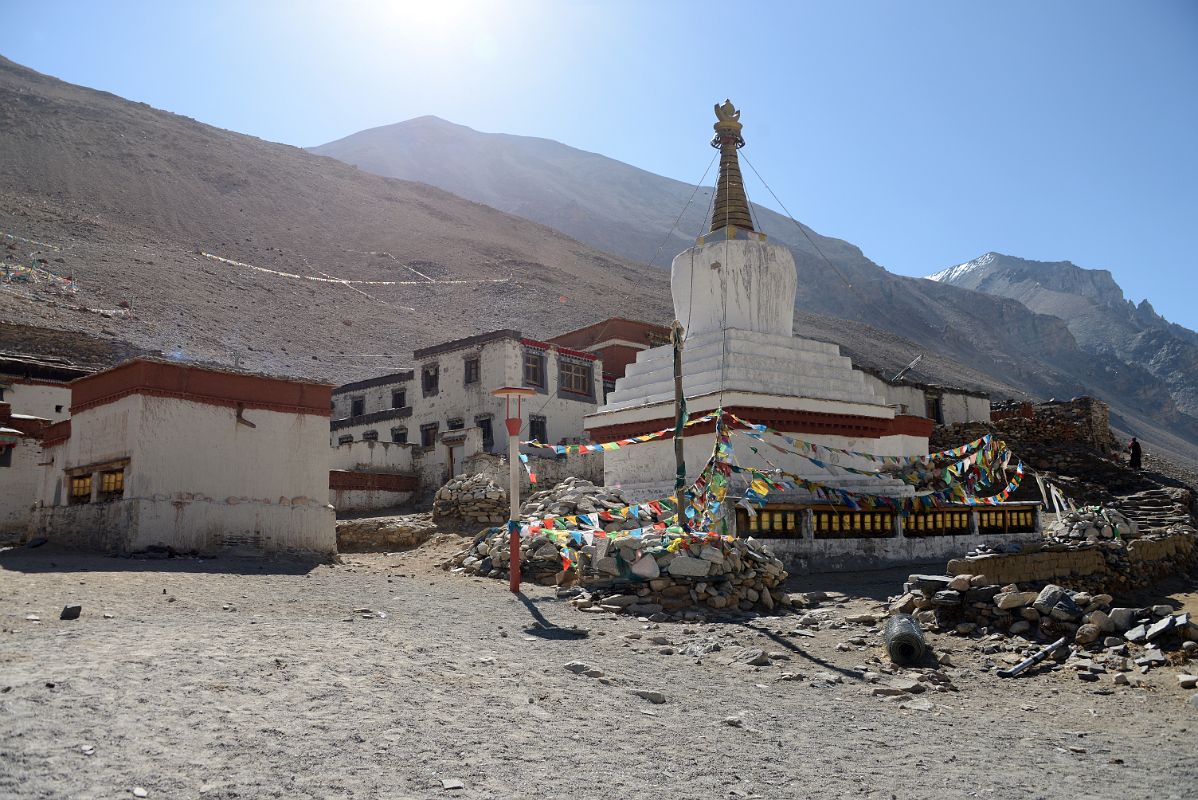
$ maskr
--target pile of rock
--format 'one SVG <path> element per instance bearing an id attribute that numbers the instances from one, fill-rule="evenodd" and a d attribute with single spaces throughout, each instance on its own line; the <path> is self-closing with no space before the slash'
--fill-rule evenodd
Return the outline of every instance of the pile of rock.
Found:
<path id="1" fill-rule="evenodd" d="M 544 534 L 524 538 L 521 543 L 521 577 L 543 585 L 577 586 L 572 603 L 581 609 L 641 615 L 661 619 L 694 619 L 710 613 L 738 613 L 769 610 L 790 605 L 790 598 L 781 588 L 787 576 L 782 563 L 755 540 L 692 536 L 673 529 L 648 535 L 611 538 L 591 532 L 581 542 L 564 548 Z M 503 578 L 508 577 L 509 535 L 500 528 L 482 533 L 468 549 L 454 556 L 443 566 L 470 574 Z"/>
<path id="2" fill-rule="evenodd" d="M 1113 507 L 1092 507 L 1066 513 L 1060 520 L 1051 524 L 1044 533 L 1051 540 L 1066 544 L 1077 542 L 1095 542 L 1135 538 L 1139 535 L 1138 524 Z"/>
<path id="3" fill-rule="evenodd" d="M 781 589 L 787 575 L 781 561 L 770 554 L 754 539 L 697 538 L 668 532 L 660 536 L 594 540 L 593 544 L 583 548 L 581 566 L 588 578 L 583 584 L 586 590 L 572 601 L 578 608 L 648 616 L 665 614 L 683 618 L 697 618 L 709 613 L 735 613 L 773 610 L 779 606 L 790 606 L 790 596 Z"/>
<path id="4" fill-rule="evenodd" d="M 552 488 L 534 493 L 523 504 L 521 514 L 524 519 L 541 519 L 548 516 L 560 517 L 595 514 L 625 508 L 630 504 L 616 491 L 579 477 L 567 477 Z M 631 530 L 642 526 L 637 518 L 609 524 L 605 529 L 611 531 L 624 529 Z M 643 519 L 649 521 L 649 510 L 645 508 Z M 576 523 L 569 527 L 573 529 L 579 528 Z"/>
<path id="5" fill-rule="evenodd" d="M 435 496 L 433 506 L 433 520 L 439 523 L 446 522 L 473 525 L 496 525 L 509 519 L 508 492 L 485 474 L 455 477 L 439 489 Z"/>
<path id="6" fill-rule="evenodd" d="M 1198 641 L 1198 627 L 1187 613 L 1175 614 L 1170 606 L 1160 605 L 1149 608 L 1113 607 L 1111 595 L 1070 590 L 1052 583 L 1037 591 L 1023 591 L 1015 584 L 1003 586 L 989 584 L 985 576 L 911 575 L 903 594 L 891 603 L 891 613 L 911 613 L 923 624 L 938 630 L 964 635 L 989 635 L 999 633 L 1022 636 L 1028 639 L 1054 640 L 1062 636 L 1070 637 L 1077 645 L 1096 647 L 1119 647 L 1129 642 L 1135 644 Z"/>

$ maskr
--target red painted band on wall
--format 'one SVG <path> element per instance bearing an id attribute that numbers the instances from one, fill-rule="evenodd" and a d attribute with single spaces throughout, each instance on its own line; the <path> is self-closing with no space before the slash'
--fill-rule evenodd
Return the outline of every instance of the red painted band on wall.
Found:
<path id="1" fill-rule="evenodd" d="M 920 417 L 901 415 L 888 419 L 855 415 L 754 407 L 731 407 L 726 410 L 746 420 L 789 433 L 834 435 L 855 438 L 880 438 L 885 436 L 906 435 L 923 438 L 930 437 L 935 424 L 932 420 Z M 672 427 L 674 418 L 663 418 L 648 421 L 596 427 L 587 431 L 595 443 L 604 443 Z M 715 421 L 685 428 L 684 436 L 690 436 L 714 433 Z"/>
<path id="2" fill-rule="evenodd" d="M 376 490 L 398 492 L 415 492 L 419 486 L 418 476 L 390 473 L 378 473 L 342 470 L 331 470 L 329 474 L 330 490 L 338 491 L 355 490 Z"/>

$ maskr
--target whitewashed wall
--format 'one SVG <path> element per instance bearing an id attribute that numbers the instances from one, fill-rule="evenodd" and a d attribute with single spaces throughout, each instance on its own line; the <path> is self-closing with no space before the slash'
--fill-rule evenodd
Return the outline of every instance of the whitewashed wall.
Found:
<path id="1" fill-rule="evenodd" d="M 40 490 L 42 468 L 38 466 L 43 456 L 42 447 L 36 439 L 22 438 L 13 446 L 10 467 L 0 467 L 0 542 L 18 540 L 25 537 L 31 523 L 31 511 Z"/>
<path id="2" fill-rule="evenodd" d="M 43 483 L 40 501 L 50 509 L 39 512 L 38 524 L 47 536 L 73 544 L 93 544 L 90 529 L 123 519 L 129 525 L 123 537 L 105 533 L 119 549 L 136 551 L 151 545 L 168 546 L 181 551 L 245 550 L 252 552 L 300 552 L 328 555 L 336 552 L 333 509 L 327 504 L 330 454 L 327 443 L 328 417 L 249 409 L 243 415 L 254 427 L 239 423 L 232 408 L 175 399 L 134 395 L 74 415 L 71 435 L 65 446 L 54 448 L 55 463 Z M 69 507 L 63 469 L 127 457 L 124 500 Z"/>
<path id="3" fill-rule="evenodd" d="M 70 417 L 71 392 L 69 386 L 15 382 L 9 384 L 9 380 L 0 375 L 0 384 L 5 385 L 3 402 L 9 403 L 13 413 L 43 417 L 55 423 Z"/>

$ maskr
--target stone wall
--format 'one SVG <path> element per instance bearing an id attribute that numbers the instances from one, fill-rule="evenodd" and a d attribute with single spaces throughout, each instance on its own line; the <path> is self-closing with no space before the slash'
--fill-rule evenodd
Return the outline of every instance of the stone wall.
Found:
<path id="1" fill-rule="evenodd" d="M 1092 542 L 1069 547 L 1050 543 L 1038 551 L 985 555 L 948 561 L 948 575 L 984 575 L 988 583 L 1031 585 L 1051 582 L 1065 586 L 1114 594 L 1144 588 L 1167 576 L 1188 570 L 1198 564 L 1198 534 L 1191 528 L 1180 528 L 1174 531 L 1130 541 Z"/>
<path id="2" fill-rule="evenodd" d="M 393 517 L 373 517 L 338 521 L 336 529 L 338 552 L 370 552 L 403 550 L 418 546 L 438 532 L 438 526 L 433 522 L 431 514 L 415 514 Z"/>

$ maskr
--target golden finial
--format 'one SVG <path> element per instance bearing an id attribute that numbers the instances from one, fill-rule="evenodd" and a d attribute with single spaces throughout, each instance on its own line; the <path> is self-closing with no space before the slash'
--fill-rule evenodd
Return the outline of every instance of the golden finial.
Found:
<path id="1" fill-rule="evenodd" d="M 729 134 L 739 138 L 742 125 L 739 121 L 740 111 L 735 108 L 729 99 L 726 99 L 723 104 L 715 104 L 714 108 L 717 119 L 717 123 L 713 126 L 717 134 Z"/>
<path id="2" fill-rule="evenodd" d="M 715 135 L 711 142 L 712 146 L 720 150 L 720 170 L 717 184 L 710 229 L 711 233 L 723 232 L 728 239 L 736 238 L 738 230 L 752 233 L 754 229 L 736 152 L 746 143 L 741 135 L 742 124 L 739 120 L 741 112 L 733 106 L 730 100 L 726 99 L 723 104 L 714 104 L 717 121 L 714 126 Z"/>

